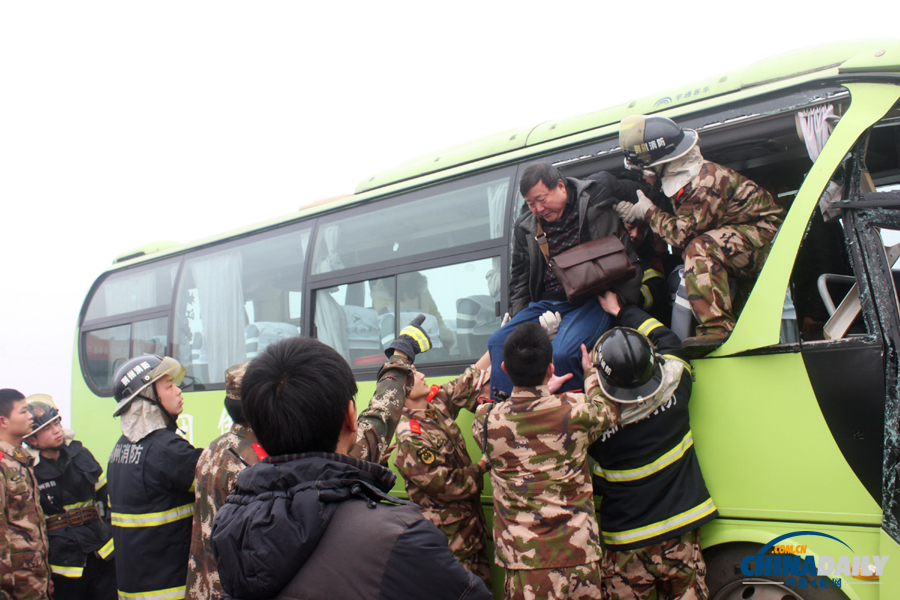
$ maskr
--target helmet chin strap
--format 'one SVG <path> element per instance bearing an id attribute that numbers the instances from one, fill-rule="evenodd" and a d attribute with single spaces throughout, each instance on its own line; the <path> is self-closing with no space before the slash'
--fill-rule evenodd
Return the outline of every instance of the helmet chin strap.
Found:
<path id="1" fill-rule="evenodd" d="M 158 399 L 155 388 L 155 382 L 148 387 L 151 391 L 149 396 L 139 393 L 137 397 L 143 398 L 152 404 L 158 407 L 168 425 L 169 424 L 173 425 L 176 429 L 186 435 L 186 432 L 177 426 L 177 418 L 169 413 L 162 404 L 160 400 Z"/>

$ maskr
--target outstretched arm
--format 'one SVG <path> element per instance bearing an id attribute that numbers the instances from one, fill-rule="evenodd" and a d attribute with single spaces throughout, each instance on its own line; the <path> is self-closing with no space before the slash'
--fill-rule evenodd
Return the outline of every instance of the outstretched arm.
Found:
<path id="1" fill-rule="evenodd" d="M 360 413 L 357 420 L 357 442 L 350 452 L 350 456 L 371 462 L 384 463 L 390 454 L 389 445 L 398 424 L 402 409 L 413 382 L 411 366 L 405 353 L 395 350 L 392 356 L 382 367 L 378 375 L 376 390 L 367 408 Z"/>

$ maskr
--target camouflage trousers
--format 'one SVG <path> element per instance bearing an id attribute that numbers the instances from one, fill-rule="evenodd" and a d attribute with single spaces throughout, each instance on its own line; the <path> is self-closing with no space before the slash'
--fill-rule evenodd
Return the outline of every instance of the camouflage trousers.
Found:
<path id="1" fill-rule="evenodd" d="M 17 600 L 49 600 L 50 573 L 46 555 L 41 552 L 18 552 L 11 555 L 11 561 L 13 569 L 11 574 L 4 573 L 3 578 L 12 585 L 12 589 L 3 588 L 0 592 L 0 597 L 7 593 Z"/>
<path id="2" fill-rule="evenodd" d="M 582 565 L 552 569 L 538 569 L 506 570 L 506 576 L 503 596 L 505 600 L 539 600 L 594 599 L 599 600 L 603 598 L 600 585 L 601 572 L 599 561 Z"/>
<path id="3" fill-rule="evenodd" d="M 486 552 L 483 548 L 482 550 L 459 559 L 463 567 L 483 580 L 489 590 L 492 588 L 490 563 L 487 558 Z"/>
<path id="4" fill-rule="evenodd" d="M 602 586 L 605 600 L 645 600 L 653 597 L 655 590 L 657 600 L 707 600 L 709 593 L 705 580 L 706 566 L 701 553 L 699 528 L 681 536 L 647 547 L 625 551 L 606 551 L 602 561 Z"/>
<path id="5" fill-rule="evenodd" d="M 734 328 L 737 316 L 732 300 L 729 277 L 735 278 L 738 287 L 737 292 L 738 302 L 745 301 L 769 253 L 776 231 L 749 225 L 740 225 L 732 227 L 725 227 L 707 232 L 691 240 L 684 249 L 685 273 L 685 286 L 692 311 L 698 322 L 697 335 L 712 333 L 730 333 Z"/>

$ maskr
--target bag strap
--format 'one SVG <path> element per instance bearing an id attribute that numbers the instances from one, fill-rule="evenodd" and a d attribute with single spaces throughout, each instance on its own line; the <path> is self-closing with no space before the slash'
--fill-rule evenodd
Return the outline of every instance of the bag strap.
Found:
<path id="1" fill-rule="evenodd" d="M 540 219 L 536 217 L 537 228 L 537 232 L 535 236 L 535 239 L 548 265 L 550 265 L 549 245 L 546 234 L 545 234 L 540 223 Z"/>

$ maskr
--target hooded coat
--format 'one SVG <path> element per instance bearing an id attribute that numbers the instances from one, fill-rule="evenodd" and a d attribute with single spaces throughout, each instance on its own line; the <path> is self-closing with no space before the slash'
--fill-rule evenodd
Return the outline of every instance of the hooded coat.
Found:
<path id="1" fill-rule="evenodd" d="M 231 597 L 249 600 L 267 598 L 418 599 L 422 598 L 490 600 L 491 596 L 481 579 L 465 570 L 449 551 L 447 538 L 411 504 L 387 495 L 396 478 L 390 470 L 380 465 L 337 454 L 316 452 L 267 458 L 241 473 L 234 492 L 216 515 L 212 533 L 212 543 L 224 591 Z"/>

